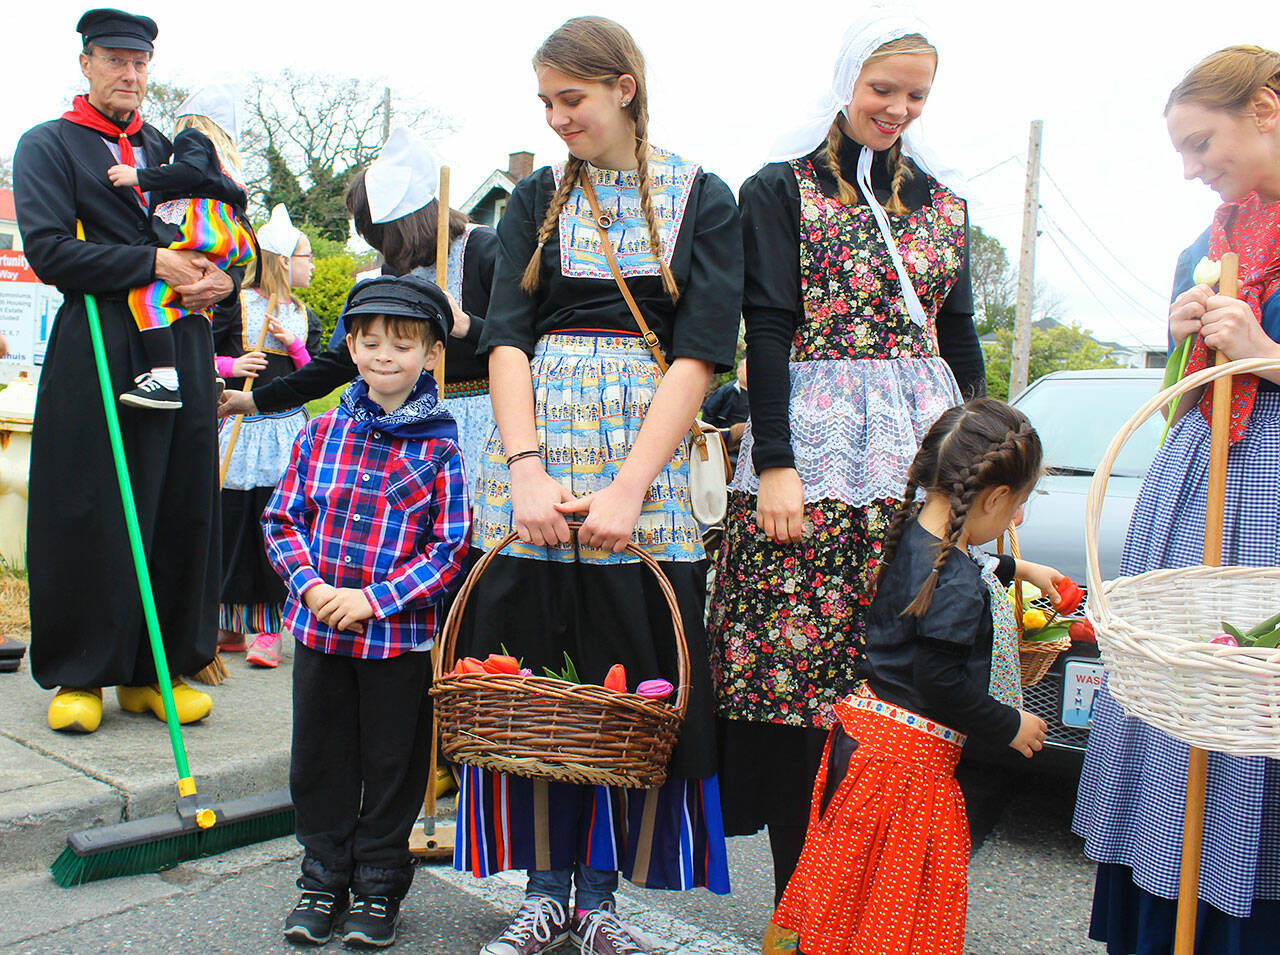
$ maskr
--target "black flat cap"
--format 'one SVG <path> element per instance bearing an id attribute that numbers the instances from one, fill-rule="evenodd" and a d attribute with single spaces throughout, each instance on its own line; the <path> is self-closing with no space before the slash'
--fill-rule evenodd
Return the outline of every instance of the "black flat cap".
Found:
<path id="1" fill-rule="evenodd" d="M 110 49 L 124 49 L 153 52 L 153 42 L 158 32 L 157 24 L 151 18 L 111 8 L 98 8 L 84 12 L 75 29 L 82 35 L 84 45 L 93 44 Z"/>
<path id="2" fill-rule="evenodd" d="M 445 342 L 452 327 L 452 310 L 446 296 L 435 284 L 412 275 L 398 277 L 380 276 L 360 282 L 350 292 L 343 310 L 344 320 L 351 315 L 373 315 L 396 316 L 431 322 L 440 341 Z"/>

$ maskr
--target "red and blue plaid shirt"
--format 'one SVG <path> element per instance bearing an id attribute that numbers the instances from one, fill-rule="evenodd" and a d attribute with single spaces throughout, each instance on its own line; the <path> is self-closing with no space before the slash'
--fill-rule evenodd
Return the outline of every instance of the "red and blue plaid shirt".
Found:
<path id="1" fill-rule="evenodd" d="M 360 658 L 390 658 L 433 641 L 441 621 L 442 602 L 462 570 L 468 547 L 470 508 L 461 455 L 456 443 L 446 438 L 404 438 L 361 424 L 339 407 L 308 423 L 295 442 L 291 462 L 262 517 L 268 556 L 290 590 L 285 607 L 284 625 L 302 644 L 321 652 Z M 319 583 L 362 590 L 374 609 L 374 617 L 364 622 L 364 633 L 337 631 L 318 620 L 304 604 L 302 594 Z"/>

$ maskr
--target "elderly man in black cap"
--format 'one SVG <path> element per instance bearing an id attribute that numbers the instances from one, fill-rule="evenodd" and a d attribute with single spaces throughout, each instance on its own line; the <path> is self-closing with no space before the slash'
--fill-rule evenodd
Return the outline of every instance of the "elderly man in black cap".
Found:
<path id="1" fill-rule="evenodd" d="M 163 714 L 114 471 L 86 316 L 85 293 L 97 298 L 113 395 L 128 390 L 147 362 L 125 298 L 130 290 L 159 278 L 179 290 L 188 309 L 206 309 L 236 293 L 236 282 L 198 255 L 152 246 L 146 195 L 136 188 L 113 186 L 106 172 L 112 164 L 155 165 L 170 157 L 170 142 L 140 118 L 157 27 L 152 19 L 110 8 L 85 12 L 76 27 L 84 42 L 79 64 L 90 87 L 61 118 L 34 127 L 19 140 L 13 172 L 17 216 L 28 261 L 42 281 L 57 286 L 66 297 L 50 335 L 39 386 L 31 452 L 28 539 L 32 674 L 45 689 L 59 688 L 47 712 L 52 729 L 93 732 L 102 718 L 102 687 L 113 686 L 125 711 Z M 184 407 L 171 416 L 120 410 L 121 428 L 169 666 L 174 674 L 195 673 L 212 660 L 216 642 L 220 558 L 213 362 L 210 323 L 194 313 L 172 325 L 178 369 L 184 383 Z M 209 696 L 177 681 L 173 691 L 182 722 L 203 719 L 213 706 Z"/>

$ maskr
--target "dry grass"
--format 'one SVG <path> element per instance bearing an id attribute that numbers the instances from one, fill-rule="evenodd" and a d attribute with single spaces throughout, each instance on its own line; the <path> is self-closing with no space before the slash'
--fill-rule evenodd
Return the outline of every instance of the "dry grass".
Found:
<path id="1" fill-rule="evenodd" d="M 0 576 L 0 633 L 25 641 L 30 639 L 30 625 L 28 609 L 28 586 L 25 576 L 17 576 L 4 571 Z"/>

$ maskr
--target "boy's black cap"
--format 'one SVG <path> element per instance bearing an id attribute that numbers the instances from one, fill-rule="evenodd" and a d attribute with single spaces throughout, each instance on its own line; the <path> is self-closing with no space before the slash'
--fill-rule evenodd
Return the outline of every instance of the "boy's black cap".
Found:
<path id="1" fill-rule="evenodd" d="M 105 48 L 126 49 L 153 52 L 153 42 L 158 32 L 156 22 L 148 17 L 129 13 L 113 8 L 96 8 L 83 13 L 75 29 L 82 35 L 84 45 L 92 43 Z"/>
<path id="2" fill-rule="evenodd" d="M 354 315 L 373 315 L 396 316 L 432 322 L 438 341 L 445 342 L 453 324 L 451 307 L 445 294 L 433 283 L 413 276 L 380 276 L 360 282 L 350 292 L 343 311 L 343 317 L 349 327 L 348 317 Z"/>

